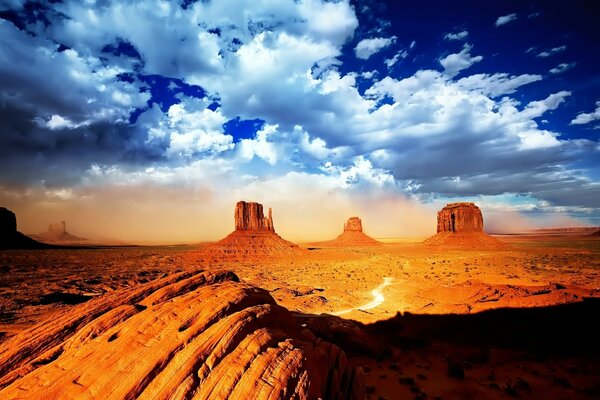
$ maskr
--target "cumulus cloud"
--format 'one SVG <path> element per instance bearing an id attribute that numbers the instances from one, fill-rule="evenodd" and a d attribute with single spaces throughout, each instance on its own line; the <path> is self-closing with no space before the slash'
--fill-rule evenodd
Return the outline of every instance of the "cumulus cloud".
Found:
<path id="1" fill-rule="evenodd" d="M 472 46 L 465 44 L 460 52 L 451 54 L 439 60 L 440 64 L 443 66 L 446 73 L 451 76 L 455 76 L 461 71 L 468 68 L 474 64 L 481 61 L 484 58 L 481 56 L 471 56 L 470 51 Z"/>
<path id="2" fill-rule="evenodd" d="M 444 37 L 445 40 L 461 40 L 467 37 L 469 33 L 468 31 L 464 30 L 462 31 L 461 31 L 453 33 L 447 33 Z"/>
<path id="3" fill-rule="evenodd" d="M 575 61 L 570 63 L 561 63 L 555 67 L 551 69 L 550 70 L 549 72 L 553 74 L 559 74 L 571 69 L 576 66 L 576 65 Z"/>
<path id="4" fill-rule="evenodd" d="M 355 54 L 357 58 L 366 60 L 376 53 L 392 44 L 396 41 L 396 37 L 394 36 L 387 38 L 380 37 L 374 38 L 361 40 L 355 47 Z"/>
<path id="5" fill-rule="evenodd" d="M 596 101 L 596 110 L 590 113 L 581 113 L 576 116 L 570 123 L 572 125 L 583 125 L 598 120 L 600 120 L 600 101 Z"/>
<path id="6" fill-rule="evenodd" d="M 512 13 L 510 14 L 498 17 L 495 23 L 496 28 L 497 27 L 508 24 L 509 23 L 517 19 L 517 15 L 516 13 Z"/>
<path id="7" fill-rule="evenodd" d="M 427 201 L 443 196 L 501 196 L 506 193 L 527 194 L 542 208 L 590 206 L 597 197 L 598 185 L 571 166 L 574 160 L 593 160 L 600 148 L 591 140 L 568 140 L 541 122 L 571 94 L 561 89 L 522 103 L 523 88 L 543 79 L 541 75 L 494 72 L 468 74 L 467 69 L 483 59 L 466 43 L 459 52 L 440 57 L 438 68 L 420 70 L 401 76 L 387 74 L 385 69 L 355 72 L 339 66 L 359 23 L 349 1 L 258 1 L 249 9 L 240 1 L 194 2 L 184 9 L 173 3 L 153 0 L 123 4 L 107 1 L 100 8 L 67 1 L 56 5 L 57 13 L 48 15 L 48 24 L 28 24 L 29 34 L 0 19 L 0 81 L 2 88 L 0 114 L 0 193 L 15 204 L 34 186 L 40 188 L 35 201 L 74 201 L 96 195 L 98 206 L 122 195 L 133 202 L 156 195 L 157 201 L 167 201 L 181 192 L 183 198 L 229 215 L 231 206 L 220 208 L 217 199 L 233 203 L 249 194 L 266 203 L 273 202 L 284 208 L 301 197 L 312 197 L 310 204 L 321 205 L 332 195 L 346 214 L 376 200 L 383 204 L 412 204 L 409 198 Z M 396 41 L 395 37 L 373 37 L 380 42 L 359 42 L 354 51 L 367 59 Z M 228 120 L 262 120 L 257 131 L 238 137 L 226 128 Z M 416 47 L 414 41 L 405 49 L 398 49 L 384 62 L 390 68 Z M 173 98 L 163 103 L 153 81 L 170 78 L 163 91 Z M 597 119 L 596 113 L 578 115 L 571 124 L 583 124 Z M 466 31 L 446 34 L 448 41 L 468 38 Z M 202 87 L 194 95 L 176 87 L 193 84 Z M 215 219 L 181 206 L 195 216 Z"/>

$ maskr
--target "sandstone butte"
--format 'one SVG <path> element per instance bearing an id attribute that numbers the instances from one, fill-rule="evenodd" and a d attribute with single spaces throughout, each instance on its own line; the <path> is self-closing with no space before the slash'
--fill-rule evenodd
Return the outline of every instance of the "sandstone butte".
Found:
<path id="1" fill-rule="evenodd" d="M 438 246 L 462 248 L 501 248 L 505 244 L 483 232 L 483 217 L 480 209 L 474 203 L 468 202 L 460 202 L 458 203 L 450 203 L 437 213 L 437 234 L 426 240 L 424 244 L 430 246 Z"/>
<path id="2" fill-rule="evenodd" d="M 361 374 L 348 364 L 345 354 L 340 348 L 315 336 L 310 330 L 301 326 L 288 310 L 278 305 L 267 291 L 243 283 L 230 271 L 198 271 L 173 274 L 145 284 L 100 296 L 30 328 L 7 340 L 0 350 L 0 399 L 255 399 L 357 399 L 365 398 Z"/>
<path id="3" fill-rule="evenodd" d="M 222 256 L 273 255 L 287 255 L 304 253 L 304 250 L 292 243 L 283 239 L 275 232 L 272 214 L 272 210 L 269 208 L 267 217 L 264 216 L 262 203 L 240 201 L 236 205 L 234 214 L 235 226 L 235 230 L 225 238 L 213 244 L 207 246 L 206 250 L 209 254 Z"/>
<path id="4" fill-rule="evenodd" d="M 11 211 L 3 207 L 0 207 L 0 249 L 30 249 L 51 247 L 51 246 L 41 243 L 23 234 L 17 230 L 17 222 L 15 214 Z"/>
<path id="5" fill-rule="evenodd" d="M 35 239 L 43 242 L 54 243 L 69 243 L 84 242 L 88 241 L 87 239 L 78 237 L 69 233 L 66 228 L 66 221 L 61 221 L 53 224 L 49 224 L 48 230 L 39 234 L 29 235 Z"/>
<path id="6" fill-rule="evenodd" d="M 350 217 L 344 225 L 343 232 L 335 239 L 327 243 L 336 246 L 375 246 L 382 244 L 364 233 L 362 229 L 362 220 L 358 217 Z"/>

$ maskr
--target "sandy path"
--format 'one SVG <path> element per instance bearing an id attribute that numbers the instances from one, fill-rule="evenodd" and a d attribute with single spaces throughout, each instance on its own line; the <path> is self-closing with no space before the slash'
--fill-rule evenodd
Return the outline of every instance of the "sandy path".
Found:
<path id="1" fill-rule="evenodd" d="M 373 297 L 372 301 L 363 305 L 356 307 L 347 309 L 333 313 L 333 315 L 341 315 L 349 313 L 356 310 L 367 310 L 375 308 L 381 305 L 385 301 L 385 297 L 383 294 L 383 289 L 389 285 L 395 280 L 391 277 L 384 277 L 384 282 L 371 291 Z"/>

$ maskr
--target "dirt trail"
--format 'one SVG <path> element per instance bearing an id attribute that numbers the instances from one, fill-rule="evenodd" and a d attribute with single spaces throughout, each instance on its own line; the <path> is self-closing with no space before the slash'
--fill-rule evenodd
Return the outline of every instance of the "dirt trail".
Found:
<path id="1" fill-rule="evenodd" d="M 341 315 L 349 313 L 356 310 L 367 310 L 375 308 L 381 305 L 385 301 L 385 297 L 383 294 L 383 289 L 389 285 L 395 280 L 391 277 L 384 277 L 383 283 L 371 291 L 373 297 L 372 301 L 363 305 L 356 307 L 347 309 L 333 313 L 333 315 Z"/>

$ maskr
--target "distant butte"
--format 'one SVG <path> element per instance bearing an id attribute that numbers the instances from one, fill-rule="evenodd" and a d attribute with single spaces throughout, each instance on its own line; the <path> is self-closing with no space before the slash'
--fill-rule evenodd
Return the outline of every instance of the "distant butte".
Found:
<path id="1" fill-rule="evenodd" d="M 424 245 L 433 246 L 453 247 L 462 248 L 495 248 L 504 247 L 503 243 L 483 232 L 483 217 L 480 209 L 474 203 L 468 202 L 459 202 L 457 203 L 450 203 L 437 213 L 437 234 L 424 241 Z"/>
<path id="2" fill-rule="evenodd" d="M 69 233 L 66 229 L 66 221 L 61 221 L 53 224 L 49 224 L 48 230 L 44 232 L 39 234 L 29 235 L 39 241 L 50 243 L 73 243 L 86 242 L 89 240 L 84 238 L 78 237 Z"/>
<path id="3" fill-rule="evenodd" d="M 283 239 L 275 232 L 272 214 L 272 210 L 269 208 L 267 217 L 264 216 L 262 203 L 250 202 L 241 201 L 236 204 L 234 215 L 235 225 L 235 231 L 223 239 L 207 247 L 207 252 L 214 255 L 228 255 L 232 256 L 243 255 L 281 255 L 303 253 L 304 251 L 296 245 Z"/>
<path id="4" fill-rule="evenodd" d="M 23 234 L 17 230 L 17 222 L 15 214 L 11 211 L 3 207 L 0 207 L 0 249 L 28 249 L 47 248 L 51 246 L 39 242 Z"/>
<path id="5" fill-rule="evenodd" d="M 358 217 L 350 217 L 344 225 L 343 232 L 335 239 L 326 243 L 336 246 L 376 246 L 381 245 L 381 243 L 367 235 L 363 232 L 361 219 Z"/>

